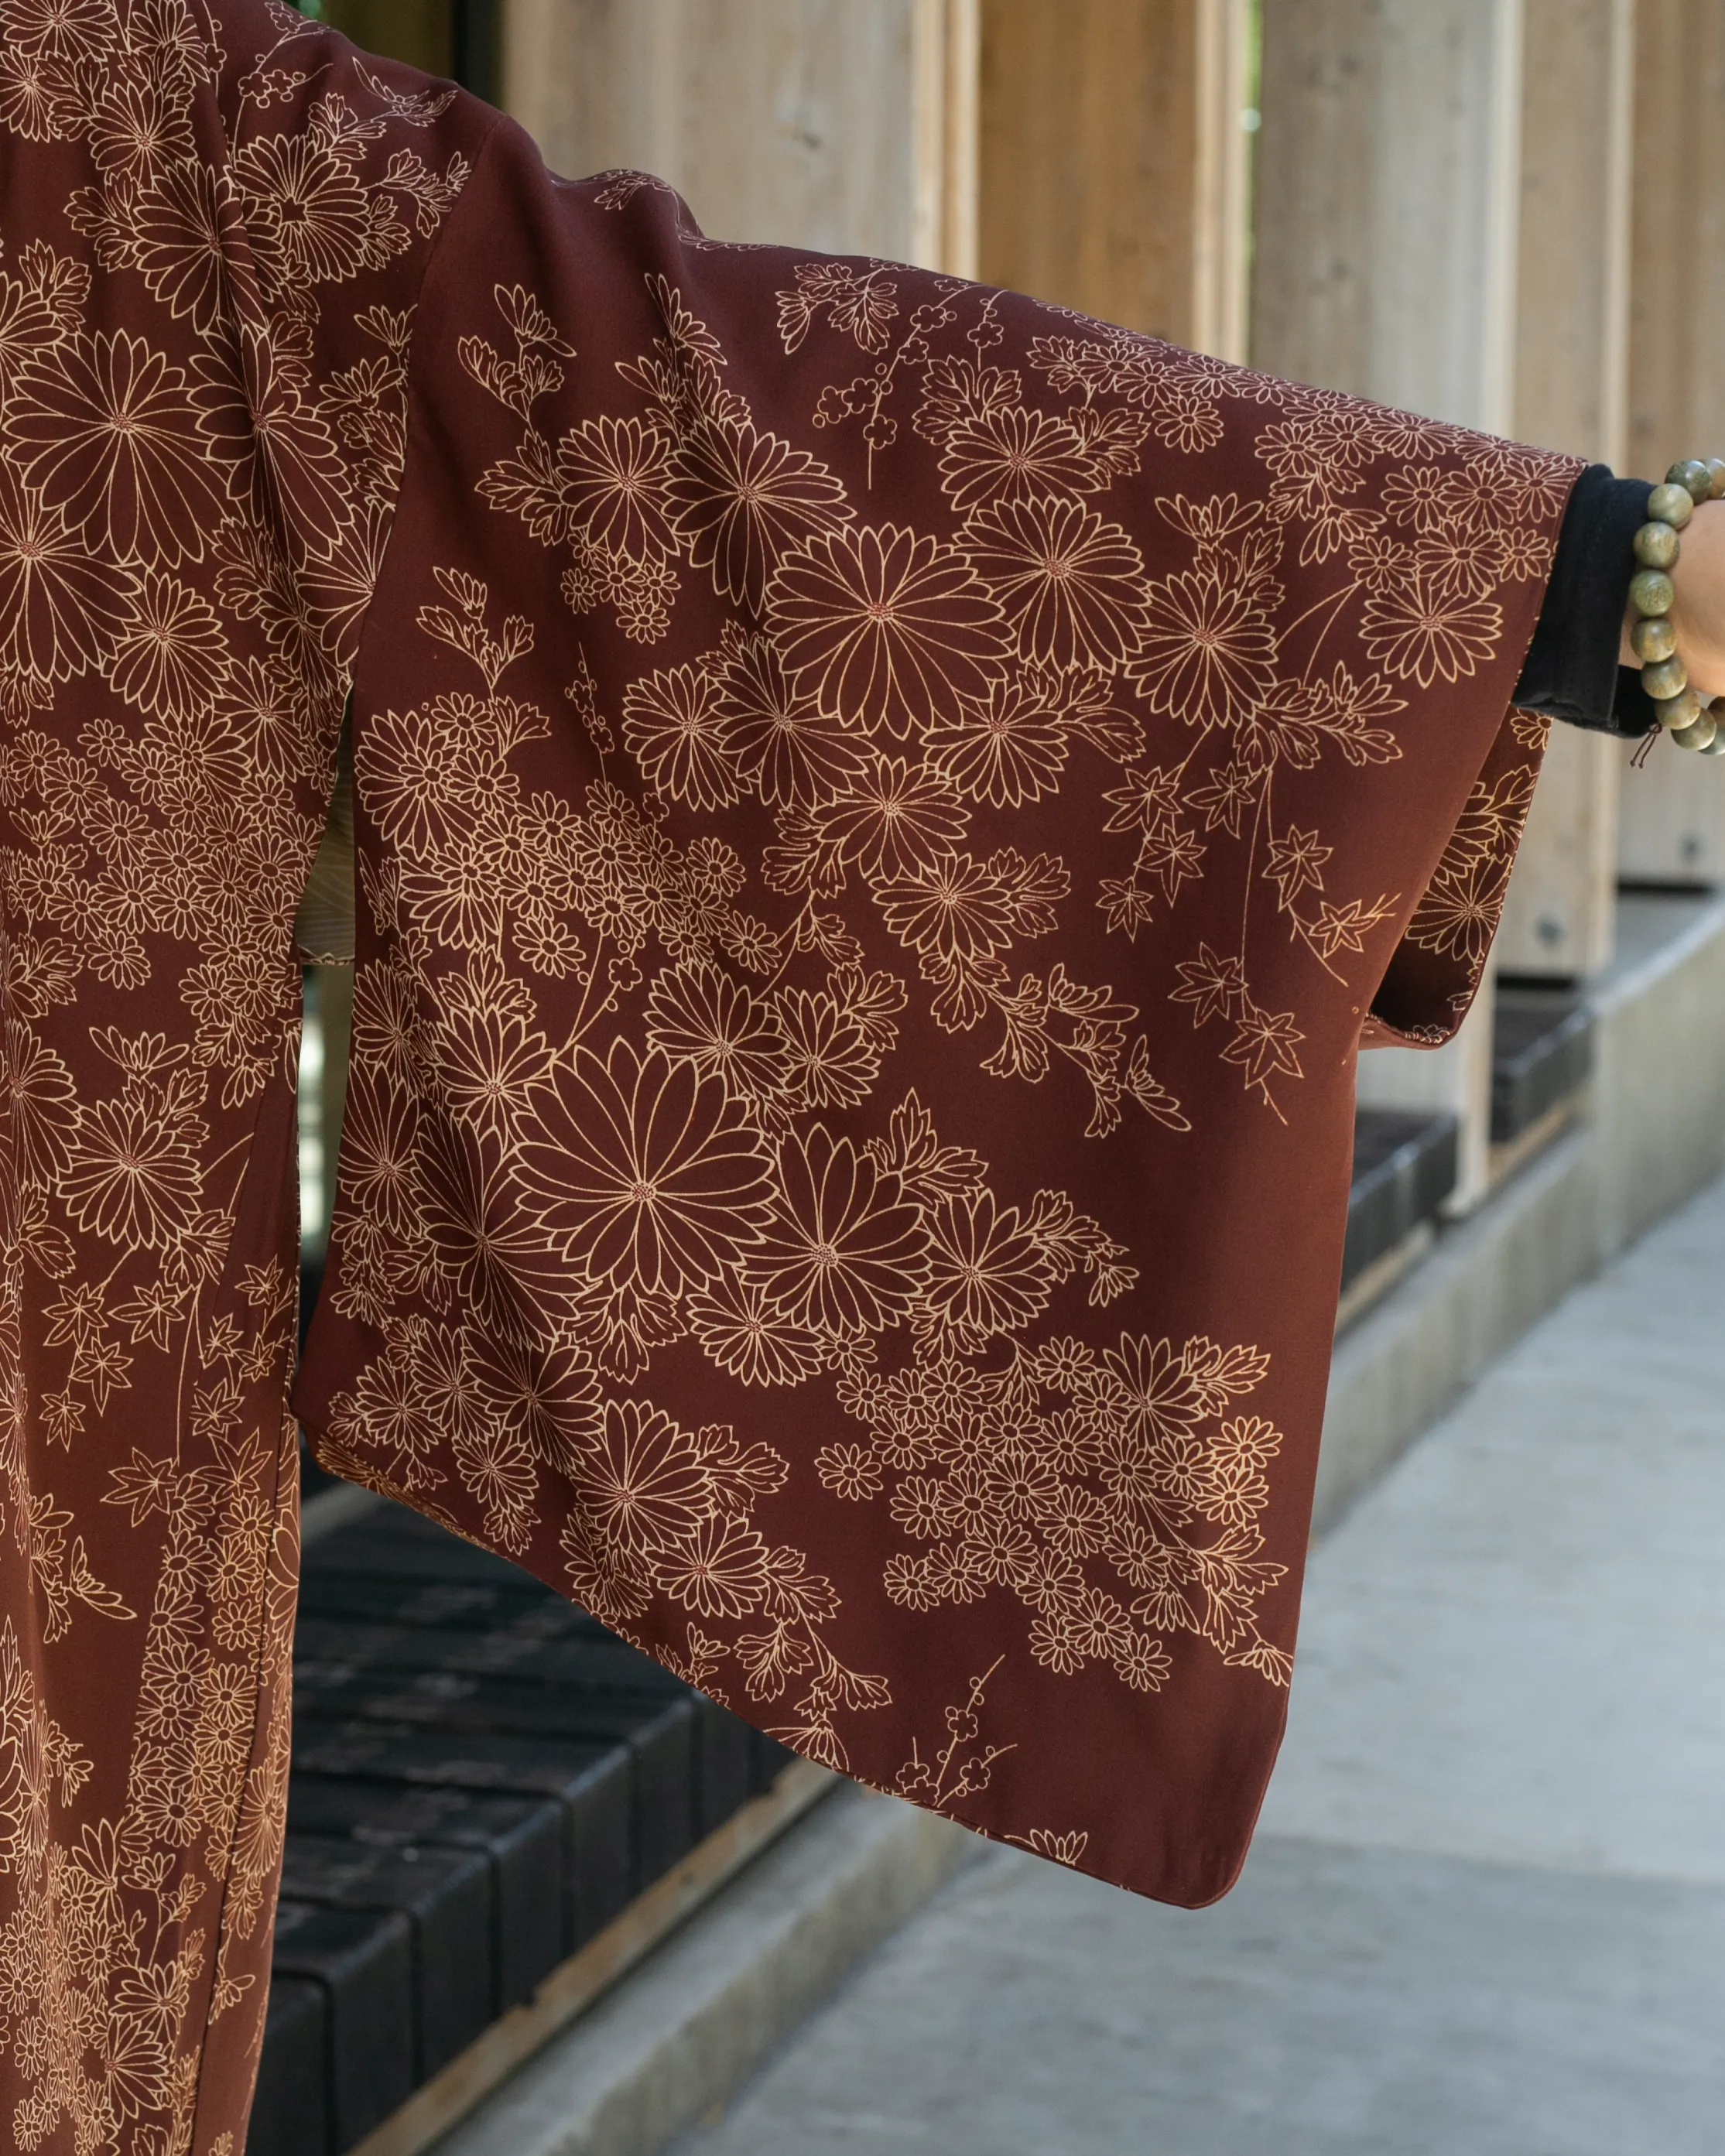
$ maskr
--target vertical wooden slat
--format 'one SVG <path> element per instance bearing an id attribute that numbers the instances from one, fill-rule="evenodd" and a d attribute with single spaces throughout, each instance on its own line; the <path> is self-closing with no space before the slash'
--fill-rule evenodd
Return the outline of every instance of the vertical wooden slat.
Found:
<path id="1" fill-rule="evenodd" d="M 1494 431 L 1508 432 L 1513 398 L 1524 19 L 1521 0 L 1270 0 L 1265 7 L 1252 310 L 1252 360 L 1271 371 Z M 1358 1094 L 1367 1105 L 1454 1111 L 1461 1124 L 1458 1204 L 1474 1203 L 1488 1185 L 1492 988 L 1486 980 L 1456 1040 L 1434 1053 L 1386 1049 L 1361 1057 Z"/>
<path id="2" fill-rule="evenodd" d="M 1189 346 L 1242 358 L 1245 306 L 1247 137 L 1242 126 L 1246 49 L 1245 0 L 981 0 L 979 264 L 983 278 Z"/>
<path id="3" fill-rule="evenodd" d="M 974 161 L 974 0 L 505 0 L 502 100 L 535 137 L 552 169 L 577 177 L 618 166 L 649 169 L 676 187 L 711 235 L 911 260 L 964 272 L 973 207 L 962 198 L 964 172 Z"/>
<path id="4" fill-rule="evenodd" d="M 1628 470 L 1656 479 L 1679 456 L 1725 454 L 1725 6 L 1721 0 L 1642 0 L 1636 19 L 1633 235 L 1631 250 Z M 1717 763 L 1693 771 L 1687 758 L 1656 742 L 1640 769 L 1624 768 L 1619 874 L 1632 882 L 1697 886 L 1725 881 L 1725 788 Z"/>
<path id="5" fill-rule="evenodd" d="M 1526 0 L 1527 49 L 1522 122 L 1521 260 L 1517 322 L 1514 431 L 1519 438 L 1621 467 L 1626 443 L 1635 41 L 1635 0 Z M 1555 727 L 1509 894 L 1498 948 L 1501 969 L 1521 976 L 1579 978 L 1599 972 L 1612 957 L 1621 752 L 1609 739 Z"/>

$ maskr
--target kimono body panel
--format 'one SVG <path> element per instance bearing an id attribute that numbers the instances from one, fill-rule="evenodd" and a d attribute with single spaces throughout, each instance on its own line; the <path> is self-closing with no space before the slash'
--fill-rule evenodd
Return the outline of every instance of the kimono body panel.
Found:
<path id="1" fill-rule="evenodd" d="M 0 632 L 4 654 L 6 1558 L 0 1585 L 0 2070 L 20 2146 L 237 2154 L 260 2032 L 285 1789 L 295 1528 L 292 1465 L 294 913 L 326 805 L 351 684 L 362 891 L 353 1065 L 331 1266 L 296 1399 L 325 1462 L 518 1559 L 705 1689 L 812 1757 L 1137 1890 L 1198 1903 L 1235 1874 L 1281 1731 L 1343 1234 L 1357 1042 L 1451 1032 L 1480 974 L 1543 737 L 1506 711 L 1575 466 L 1326 393 L 1291 388 L 1026 301 L 895 266 L 710 244 L 653 180 L 552 181 L 512 125 L 261 0 L 8 4 L 0 73 Z"/>

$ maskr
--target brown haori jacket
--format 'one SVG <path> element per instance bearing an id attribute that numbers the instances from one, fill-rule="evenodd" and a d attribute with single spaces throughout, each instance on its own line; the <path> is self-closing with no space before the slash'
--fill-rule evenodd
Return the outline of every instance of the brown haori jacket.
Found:
<path id="1" fill-rule="evenodd" d="M 664 1662 L 810 1757 L 1142 1893 L 1196 1904 L 1236 1875 L 1281 1730 L 1335 1303 L 1362 1030 L 1436 1043 L 1458 1024 L 1480 975 L 1543 747 L 1543 727 L 1507 711 L 1575 465 L 1235 368 L 1060 310 L 896 265 L 705 239 L 660 182 L 552 179 L 513 124 L 446 86 L 367 58 L 273 0 L 0 0 L 0 2084 L 16 2146 L 126 2156 L 239 2156 L 267 1982 L 288 1763 L 288 1678 L 298 1548 L 290 1410 L 295 1281 L 294 916 L 326 812 L 352 693 L 359 944 L 350 1090 L 331 1260 L 294 1404 L 334 1471 L 383 1490 L 526 1565 Z"/>

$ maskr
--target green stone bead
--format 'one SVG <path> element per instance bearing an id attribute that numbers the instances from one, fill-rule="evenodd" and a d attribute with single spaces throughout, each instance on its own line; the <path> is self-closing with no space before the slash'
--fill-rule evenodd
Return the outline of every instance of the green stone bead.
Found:
<path id="1" fill-rule="evenodd" d="M 1645 514 L 1650 520 L 1662 521 L 1681 531 L 1693 514 L 1694 501 L 1686 489 L 1668 481 L 1652 489 L 1647 502 Z"/>
<path id="2" fill-rule="evenodd" d="M 1686 668 L 1681 657 L 1674 655 L 1663 660 L 1643 667 L 1640 682 L 1647 695 L 1657 701 L 1675 698 L 1689 685 Z"/>
<path id="3" fill-rule="evenodd" d="M 1635 573 L 1630 583 L 1630 598 L 1637 612 L 1645 616 L 1662 616 L 1669 613 L 1675 599 L 1675 588 L 1670 576 L 1662 570 L 1643 568 Z"/>
<path id="4" fill-rule="evenodd" d="M 1690 726 L 1672 732 L 1671 739 L 1678 747 L 1692 751 L 1707 751 L 1717 737 L 1717 729 L 1712 717 L 1703 712 Z"/>
<path id="5" fill-rule="evenodd" d="M 1654 707 L 1661 725 L 1668 731 L 1681 730 L 1690 726 L 1702 715 L 1702 705 L 1695 691 L 1686 687 L 1676 696 L 1662 700 L 1655 700 Z"/>
<path id="6" fill-rule="evenodd" d="M 1682 486 L 1697 503 L 1709 498 L 1711 492 L 1711 475 L 1706 464 L 1700 459 L 1690 459 L 1674 464 L 1666 475 L 1667 482 Z"/>
<path id="7" fill-rule="evenodd" d="M 1670 524 L 1661 521 L 1649 521 L 1638 528 L 1632 542 L 1635 559 L 1644 566 L 1658 569 L 1668 569 L 1675 564 L 1679 556 L 1681 543 L 1677 532 Z"/>
<path id="8" fill-rule="evenodd" d="M 1710 757 L 1718 757 L 1725 754 L 1725 729 L 1722 729 L 1716 720 L 1714 737 L 1701 752 Z"/>
<path id="9" fill-rule="evenodd" d="M 1630 640 L 1636 656 L 1644 665 L 1668 660 L 1676 650 L 1675 630 L 1669 619 L 1662 615 L 1640 619 L 1630 632 Z"/>
<path id="10" fill-rule="evenodd" d="M 1710 475 L 1710 497 L 1717 499 L 1725 495 L 1725 459 L 1715 457 L 1704 459 Z M 1709 751 L 1710 754 L 1720 752 Z"/>

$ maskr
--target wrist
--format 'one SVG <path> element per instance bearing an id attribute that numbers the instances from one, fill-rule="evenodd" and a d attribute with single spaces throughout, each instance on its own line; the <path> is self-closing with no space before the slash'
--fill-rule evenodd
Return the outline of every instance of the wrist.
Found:
<path id="1" fill-rule="evenodd" d="M 1670 616 L 1679 654 L 1684 660 L 1690 682 L 1704 701 L 1725 694 L 1725 651 L 1719 648 L 1717 617 L 1725 590 L 1725 501 L 1710 500 L 1697 505 L 1683 533 L 1681 551 L 1671 572 L 1674 594 Z"/>

